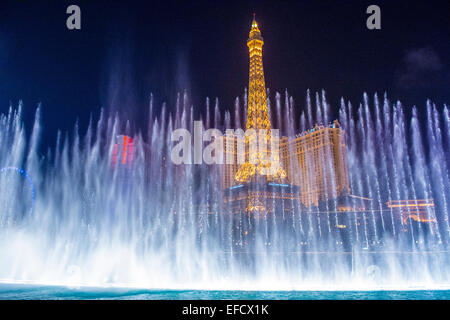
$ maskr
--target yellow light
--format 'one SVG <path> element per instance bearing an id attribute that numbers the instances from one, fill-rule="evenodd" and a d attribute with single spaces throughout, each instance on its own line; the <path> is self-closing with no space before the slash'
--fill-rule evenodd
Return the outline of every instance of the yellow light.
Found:
<path id="1" fill-rule="evenodd" d="M 404 207 L 434 207 L 434 204 L 406 204 L 404 205 L 388 205 L 388 207 L 394 208 L 401 207 L 399 208 Z"/>
<path id="2" fill-rule="evenodd" d="M 247 43 L 249 50 L 250 63 L 249 82 L 248 102 L 247 125 L 247 129 L 263 129 L 267 130 L 267 135 L 264 139 L 270 146 L 271 136 L 271 124 L 269 119 L 263 68 L 262 55 L 262 47 L 264 43 L 259 29 L 255 20 L 253 20 L 251 29 Z M 264 160 L 268 154 L 256 151 L 251 151 L 248 155 L 246 162 L 240 166 L 235 175 L 235 180 L 239 182 L 247 182 L 256 174 L 261 175 L 266 174 L 268 180 L 275 180 L 279 181 L 287 176 L 286 171 L 280 167 L 279 158 L 273 165 L 269 162 Z M 244 143 L 249 144 L 249 139 L 247 136 Z M 268 168 L 276 168 L 278 169 L 274 172 Z M 253 211 L 258 208 L 252 208 Z"/>

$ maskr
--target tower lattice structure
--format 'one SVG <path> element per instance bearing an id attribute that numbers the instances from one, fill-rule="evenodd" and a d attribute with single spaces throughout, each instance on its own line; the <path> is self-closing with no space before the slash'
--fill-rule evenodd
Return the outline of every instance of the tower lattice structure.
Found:
<path id="1" fill-rule="evenodd" d="M 248 156 L 245 163 L 240 166 L 235 176 L 235 180 L 239 182 L 247 182 L 258 176 L 265 176 L 267 180 L 273 180 L 278 181 L 286 177 L 286 172 L 280 167 L 279 158 L 273 159 L 269 159 L 269 155 L 274 151 L 278 156 L 278 150 L 271 150 L 271 123 L 269 118 L 264 75 L 262 56 L 262 47 L 264 43 L 262 36 L 255 18 L 254 17 L 247 42 L 250 57 L 249 78 L 248 105 L 246 129 L 254 129 L 257 135 L 248 135 L 245 140 L 246 146 L 255 142 L 251 139 L 257 139 L 258 146 L 256 150 L 249 148 Z M 260 144 L 264 142 L 265 148 L 261 151 Z M 260 130 L 265 130 L 261 136 Z"/>

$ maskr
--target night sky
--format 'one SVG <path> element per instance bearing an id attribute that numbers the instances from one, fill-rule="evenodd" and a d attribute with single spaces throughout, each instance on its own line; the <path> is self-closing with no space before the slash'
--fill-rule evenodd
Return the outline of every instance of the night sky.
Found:
<path id="1" fill-rule="evenodd" d="M 25 119 L 29 126 L 37 105 L 41 102 L 44 126 L 43 141 L 54 141 L 57 128 L 70 131 L 78 119 L 82 130 L 87 126 L 90 114 L 96 119 L 101 108 L 119 111 L 124 118 L 141 119 L 147 110 L 150 93 L 154 94 L 156 106 L 166 102 L 172 109 L 178 91 L 186 89 L 193 104 L 199 109 L 203 108 L 206 97 L 219 98 L 221 109 L 232 109 L 236 95 L 241 97 L 248 82 L 248 52 L 246 41 L 254 11 L 265 41 L 263 54 L 266 83 L 271 92 L 288 90 L 299 109 L 303 108 L 307 89 L 314 91 L 326 89 L 329 104 L 336 108 L 342 95 L 358 105 L 364 91 L 370 95 L 387 93 L 391 100 L 399 99 L 406 105 L 424 109 L 427 97 L 441 105 L 450 101 L 450 1 L 316 1 L 144 1 L 116 0 L 62 1 L 0 0 L 0 112 L 6 112 L 11 102 L 15 107 L 20 99 L 24 104 Z M 75 3 L 81 7 L 81 30 L 67 30 L 66 25 L 66 7 Z M 375 3 L 381 7 L 381 30 L 368 30 L 366 26 L 366 7 Z"/>

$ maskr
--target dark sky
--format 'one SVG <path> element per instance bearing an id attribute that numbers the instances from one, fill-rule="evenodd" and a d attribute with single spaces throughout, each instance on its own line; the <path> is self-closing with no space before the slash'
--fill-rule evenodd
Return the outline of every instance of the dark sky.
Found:
<path id="1" fill-rule="evenodd" d="M 242 95 L 248 81 L 248 55 L 246 41 L 254 11 L 265 41 L 263 58 L 267 85 L 272 92 L 288 90 L 295 100 L 297 108 L 303 108 L 307 87 L 314 91 L 325 88 L 329 103 L 336 108 L 342 95 L 358 104 L 364 91 L 370 94 L 387 92 L 392 101 L 399 99 L 408 106 L 416 105 L 422 110 L 428 97 L 440 105 L 450 101 L 450 0 L 406 1 L 253 1 L 148 1 L 116 0 L 62 1 L 0 0 L 0 112 L 6 112 L 11 101 L 15 106 L 22 99 L 25 106 L 25 119 L 31 119 L 37 104 L 41 102 L 44 125 L 44 139 L 54 140 L 57 128 L 70 131 L 78 118 L 81 128 L 86 127 L 91 112 L 96 119 L 101 107 L 118 110 L 132 119 L 141 117 L 147 109 L 148 96 L 152 91 L 159 106 L 164 100 L 172 107 L 178 91 L 186 88 L 194 105 L 202 109 L 206 97 L 219 98 L 222 109 L 232 108 L 236 96 Z M 66 7 L 75 3 L 81 7 L 81 31 L 71 31 L 66 28 Z M 381 30 L 367 30 L 366 25 L 366 9 L 371 3 L 381 6 Z"/>

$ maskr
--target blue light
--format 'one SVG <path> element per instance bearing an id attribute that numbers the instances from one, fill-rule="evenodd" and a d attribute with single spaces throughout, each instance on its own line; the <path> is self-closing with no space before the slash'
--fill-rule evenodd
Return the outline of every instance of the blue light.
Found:
<path id="1" fill-rule="evenodd" d="M 234 186 L 229 188 L 229 190 L 230 190 L 242 187 L 245 185 L 242 184 L 240 185 Z"/>
<path id="2" fill-rule="evenodd" d="M 24 177 L 27 181 L 32 194 L 32 201 L 31 206 L 29 211 L 30 213 L 30 215 L 33 211 L 35 199 L 35 189 L 31 179 L 25 170 L 21 168 L 13 167 L 5 167 L 0 169 L 0 173 L 3 172 L 13 171 L 17 172 Z"/>
<path id="3" fill-rule="evenodd" d="M 273 186 L 285 187 L 289 187 L 289 185 L 287 184 L 282 184 L 272 183 L 268 183 L 268 185 Z"/>

